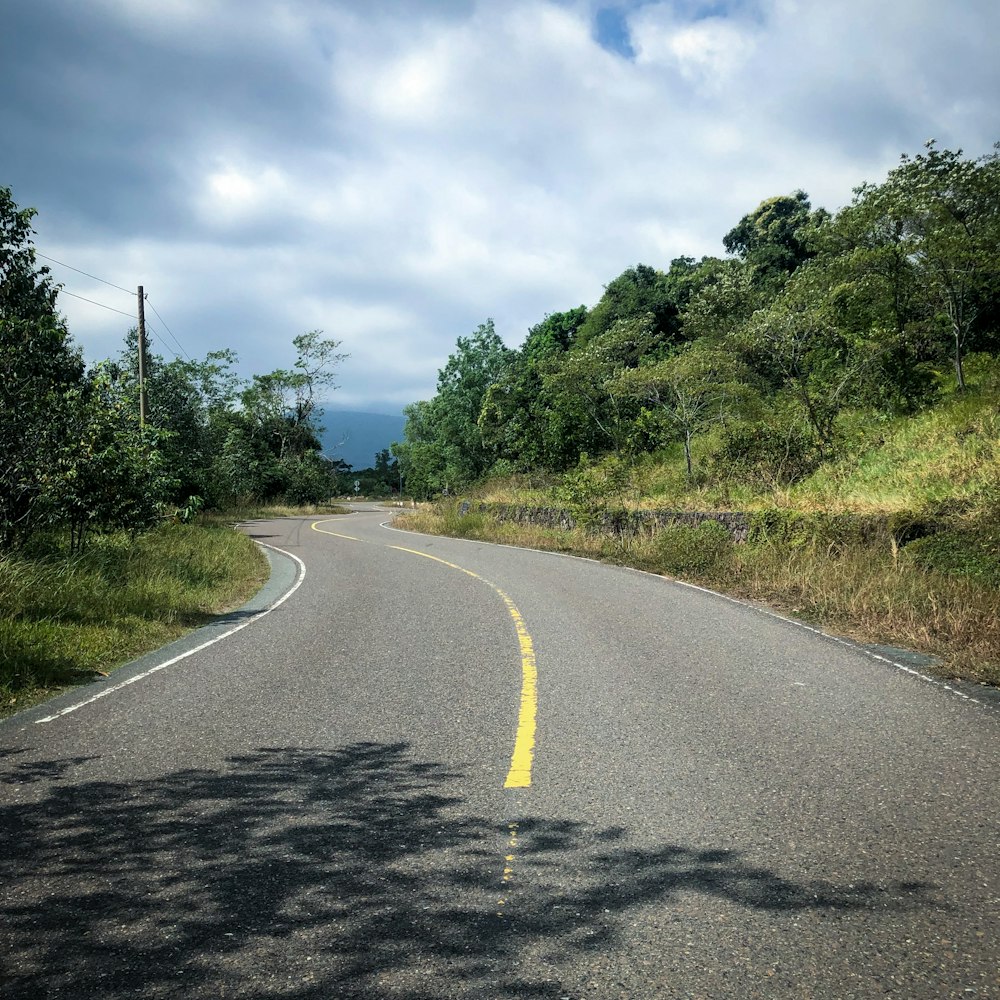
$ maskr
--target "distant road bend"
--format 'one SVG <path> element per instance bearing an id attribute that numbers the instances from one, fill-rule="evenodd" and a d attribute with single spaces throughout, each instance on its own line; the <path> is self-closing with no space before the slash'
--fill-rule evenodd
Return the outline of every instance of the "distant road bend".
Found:
<path id="1" fill-rule="evenodd" d="M 441 997 L 510 998 L 1000 998 L 1000 715 L 846 646 L 720 597 L 648 575 L 577 559 L 393 530 L 385 510 L 360 506 L 350 517 L 253 521 L 242 529 L 269 548 L 275 567 L 272 587 L 293 594 L 261 618 L 246 610 L 176 648 L 0 725 L 0 994 L 5 999 L 150 997 L 432 1000 Z"/>

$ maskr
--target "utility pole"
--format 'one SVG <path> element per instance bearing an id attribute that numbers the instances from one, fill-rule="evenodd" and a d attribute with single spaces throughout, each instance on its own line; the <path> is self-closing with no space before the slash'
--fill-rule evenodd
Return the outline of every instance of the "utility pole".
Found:
<path id="1" fill-rule="evenodd" d="M 140 429 L 144 429 L 147 411 L 146 378 L 146 339 L 144 313 L 144 303 L 143 286 L 139 285 L 138 290 L 138 376 L 139 384 L 139 417 Z"/>

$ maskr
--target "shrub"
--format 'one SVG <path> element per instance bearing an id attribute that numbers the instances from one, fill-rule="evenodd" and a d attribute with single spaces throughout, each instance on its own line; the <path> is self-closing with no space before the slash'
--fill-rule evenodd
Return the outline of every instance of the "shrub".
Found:
<path id="1" fill-rule="evenodd" d="M 561 483 L 551 490 L 552 498 L 564 505 L 579 526 L 596 530 L 605 530 L 609 524 L 620 523 L 627 519 L 629 494 L 631 487 L 631 467 L 617 455 L 610 455 L 595 464 L 585 452 L 580 458 L 577 467 L 566 472 Z"/>
<path id="2" fill-rule="evenodd" d="M 482 538 L 485 518 L 481 512 L 471 512 L 469 501 L 450 500 L 442 499 L 435 504 L 434 512 L 440 519 L 440 533 L 453 537 L 470 538 Z"/>
<path id="3" fill-rule="evenodd" d="M 820 464 L 820 454 L 807 431 L 798 425 L 774 426 L 762 423 L 741 423 L 728 426 L 722 431 L 720 447 L 712 459 L 712 473 L 716 478 L 759 479 L 771 487 L 791 485 L 812 473 Z"/>
<path id="4" fill-rule="evenodd" d="M 914 565 L 924 570 L 936 570 L 950 575 L 968 577 L 986 585 L 1000 589 L 1000 525 L 987 525 L 955 527 L 917 540 L 908 545 L 905 551 L 907 559 Z"/>
<path id="5" fill-rule="evenodd" d="M 939 526 L 935 521 L 905 512 L 897 512 L 890 515 L 876 514 L 833 513 L 817 511 L 810 512 L 776 508 L 749 513 L 749 542 L 756 544 L 774 543 L 798 548 L 809 547 L 824 548 L 831 552 L 840 550 L 846 546 L 884 546 L 888 549 L 898 548 L 938 530 Z"/>
<path id="6" fill-rule="evenodd" d="M 729 531 L 717 521 L 706 521 L 698 525 L 674 525 L 666 528 L 655 536 L 653 543 L 658 567 L 663 572 L 673 575 L 706 575 L 721 572 L 732 557 L 733 541 Z"/>

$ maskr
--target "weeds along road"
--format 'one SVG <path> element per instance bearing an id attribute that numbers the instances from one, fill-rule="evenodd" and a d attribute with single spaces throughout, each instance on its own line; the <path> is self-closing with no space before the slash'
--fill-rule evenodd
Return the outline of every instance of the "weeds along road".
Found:
<path id="1" fill-rule="evenodd" d="M 338 518 L 252 522 L 244 531 L 300 559 L 307 570 L 297 591 L 267 616 L 156 673 L 136 668 L 0 726 L 0 957 L 4 1000 L 75 997 L 430 998 L 898 998 L 1000 997 L 1000 724 L 997 713 L 816 635 L 714 596 L 630 571 L 543 554 L 388 530 L 378 511 Z M 290 560 L 274 555 L 288 588 Z"/>

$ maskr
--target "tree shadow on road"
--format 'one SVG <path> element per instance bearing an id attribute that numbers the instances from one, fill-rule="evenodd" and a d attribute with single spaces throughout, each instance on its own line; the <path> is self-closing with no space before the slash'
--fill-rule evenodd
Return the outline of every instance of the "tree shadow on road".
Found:
<path id="1" fill-rule="evenodd" d="M 465 776 L 441 764 L 415 759 L 405 744 L 358 743 L 333 751 L 269 748 L 230 758 L 221 770 L 184 770 L 139 781 L 72 781 L 72 766 L 44 768 L 26 764 L 19 781 L 48 783 L 39 800 L 0 807 L 0 951 L 6 1000 L 49 997 L 224 996 L 321 1000 L 341 996 L 413 1000 L 438 996 L 557 997 L 564 995 L 556 978 L 527 973 L 527 954 L 574 955 L 613 946 L 627 913 L 647 904 L 666 905 L 680 893 L 698 893 L 759 911 L 895 909 L 917 905 L 925 886 L 799 883 L 747 862 L 736 852 L 665 844 L 652 850 L 629 846 L 628 830 L 522 816 L 516 826 L 472 812 L 460 794 Z M 505 862 L 514 830 L 517 853 Z M 513 881 L 502 883 L 504 867 L 514 870 Z"/>

